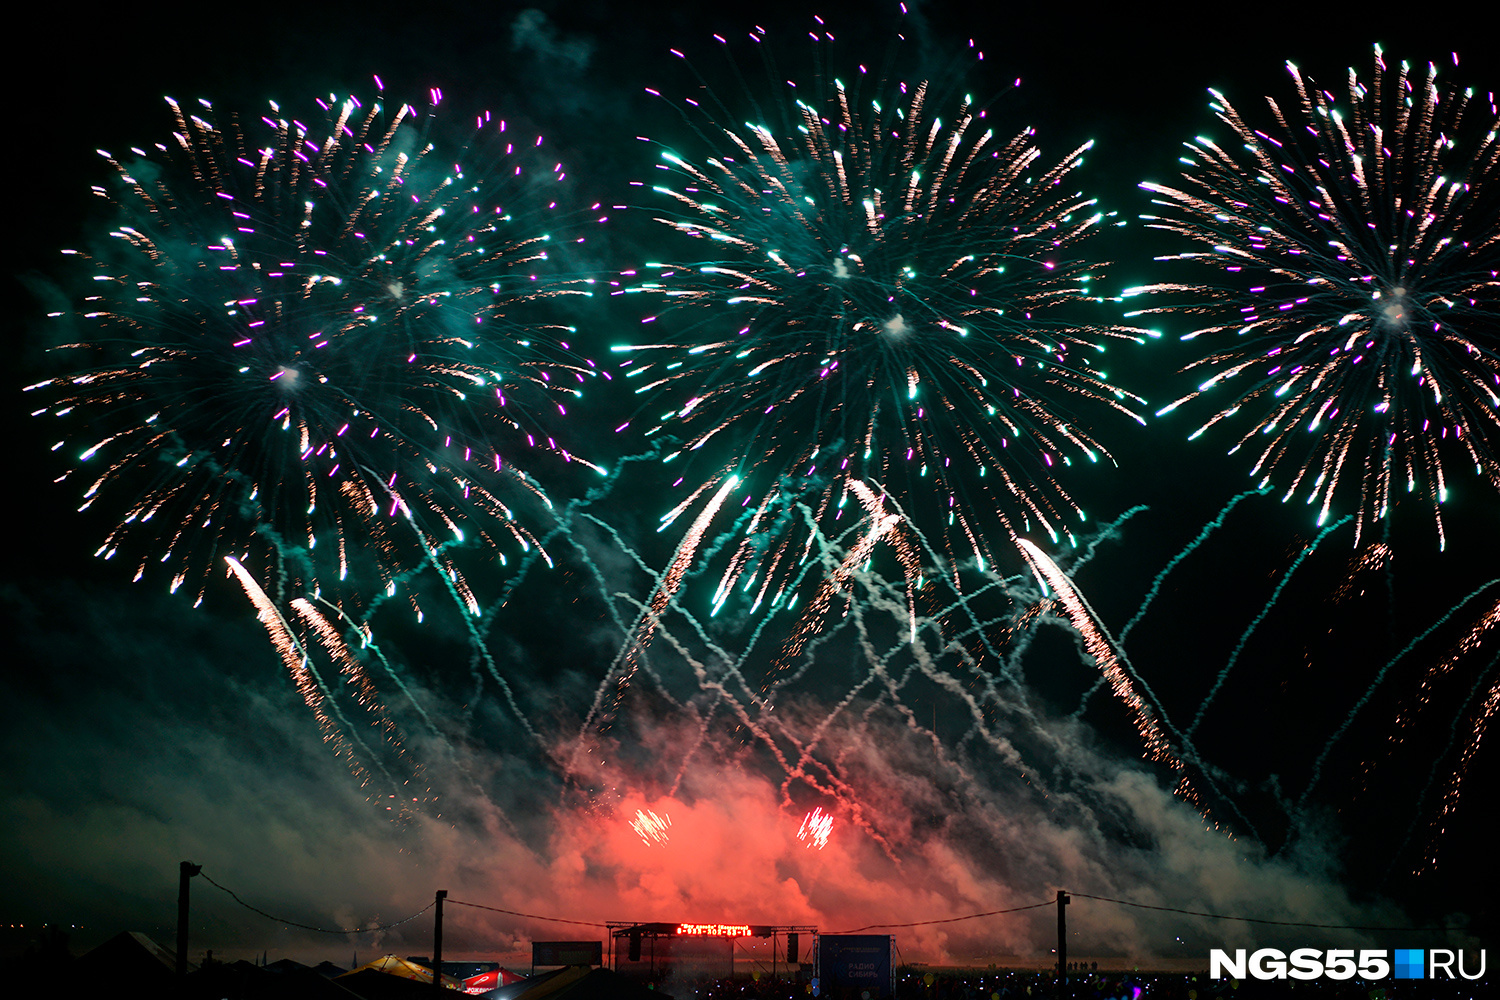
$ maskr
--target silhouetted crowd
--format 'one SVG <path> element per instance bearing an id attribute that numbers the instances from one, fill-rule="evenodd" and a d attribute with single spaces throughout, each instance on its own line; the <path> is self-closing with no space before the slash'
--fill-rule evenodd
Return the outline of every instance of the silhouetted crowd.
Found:
<path id="1" fill-rule="evenodd" d="M 1465 1000 L 1486 1000 L 1497 995 L 1494 975 L 1477 981 L 1421 980 L 1385 980 L 1377 984 L 1359 980 L 1271 981 L 1210 979 L 1205 972 L 1183 974 L 1098 971 L 1097 966 L 1074 965 L 1062 991 L 1052 971 L 993 970 L 968 973 L 930 972 L 917 968 L 904 968 L 896 975 L 894 1000 L 1117 1000 L 1268 1000 L 1289 996 L 1317 1000 Z M 758 978 L 721 979 L 685 988 L 679 983 L 662 984 L 659 988 L 681 1000 L 810 1000 L 814 995 L 811 981 L 765 976 Z M 819 987 L 817 1000 L 885 1000 L 882 991 Z"/>

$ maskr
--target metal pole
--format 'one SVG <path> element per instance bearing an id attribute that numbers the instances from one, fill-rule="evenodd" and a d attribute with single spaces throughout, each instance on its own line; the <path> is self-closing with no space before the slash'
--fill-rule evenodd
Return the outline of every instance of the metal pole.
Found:
<path id="1" fill-rule="evenodd" d="M 434 990 L 442 990 L 441 974 L 442 952 L 442 936 L 443 904 L 448 894 L 448 890 L 437 890 L 435 896 L 435 913 L 433 955 L 433 976 Z"/>
<path id="2" fill-rule="evenodd" d="M 1062 890 L 1058 890 L 1056 899 L 1057 905 L 1057 913 L 1058 941 L 1057 945 L 1058 961 L 1058 994 L 1060 998 L 1066 996 L 1067 985 L 1067 944 L 1066 907 L 1070 901 L 1068 893 Z"/>
<path id="3" fill-rule="evenodd" d="M 201 866 L 182 860 L 179 867 L 179 885 L 178 916 L 176 940 L 176 975 L 180 979 L 187 975 L 187 960 L 189 913 L 189 880 L 201 872 Z"/>

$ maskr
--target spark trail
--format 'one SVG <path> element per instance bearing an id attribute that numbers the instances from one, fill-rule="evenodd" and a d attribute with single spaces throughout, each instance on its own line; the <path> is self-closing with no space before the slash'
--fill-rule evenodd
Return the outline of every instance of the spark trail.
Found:
<path id="1" fill-rule="evenodd" d="M 1364 693 L 1351 709 L 1346 718 L 1325 744 L 1315 760 L 1311 776 L 1298 804 L 1299 808 L 1304 805 L 1313 789 L 1321 779 L 1323 767 L 1334 747 L 1349 730 L 1357 716 L 1369 702 L 1394 665 L 1456 615 L 1460 609 L 1486 590 L 1500 583 L 1500 578 L 1490 580 L 1472 592 L 1420 634 L 1414 638 L 1382 667 Z M 1476 628 L 1482 629 L 1493 623 L 1492 615 L 1484 617 Z"/>
<path id="2" fill-rule="evenodd" d="M 1218 674 L 1208 694 L 1200 705 L 1185 733 L 1189 738 L 1198 730 L 1209 707 L 1226 681 L 1251 638 L 1270 613 L 1298 568 L 1317 548 L 1322 541 L 1349 521 L 1351 517 L 1345 517 L 1324 528 L 1314 540 L 1303 549 L 1281 577 L 1267 602 L 1242 633 L 1225 666 Z"/>
<path id="3" fill-rule="evenodd" d="M 307 601 L 299 598 L 293 604 L 294 610 L 328 650 L 345 675 L 360 707 L 375 717 L 372 724 L 396 755 L 413 773 L 406 781 L 395 778 L 338 705 L 336 695 L 315 667 L 308 646 L 245 567 L 236 558 L 226 557 L 228 569 L 240 584 L 269 635 L 304 702 L 316 718 L 325 743 L 333 747 L 372 798 L 387 801 L 395 819 L 407 819 L 413 814 L 413 807 L 431 799 L 430 791 L 413 797 L 409 785 L 420 776 L 421 769 L 409 761 L 397 727 L 385 709 L 363 669 L 331 626 Z"/>
<path id="4" fill-rule="evenodd" d="M 1067 617 L 1084 641 L 1101 672 L 1109 681 L 1116 695 L 1130 710 L 1149 757 L 1159 762 L 1167 763 L 1180 772 L 1184 765 L 1172 751 L 1171 745 L 1158 720 L 1156 712 L 1136 690 L 1134 682 L 1124 666 L 1116 645 L 1103 628 L 1086 601 L 1056 564 L 1035 544 L 1025 539 L 1017 539 L 1017 544 L 1041 581 L 1056 593 Z"/>

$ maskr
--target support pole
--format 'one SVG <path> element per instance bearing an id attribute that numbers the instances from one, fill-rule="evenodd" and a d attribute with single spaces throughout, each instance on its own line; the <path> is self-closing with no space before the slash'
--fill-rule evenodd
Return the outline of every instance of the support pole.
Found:
<path id="1" fill-rule="evenodd" d="M 434 990 L 439 992 L 442 988 L 442 978 L 441 967 L 442 961 L 443 909 L 444 901 L 448 894 L 448 890 L 437 890 L 435 896 L 435 914 L 433 948 L 433 976 Z"/>
<path id="2" fill-rule="evenodd" d="M 180 979 L 187 975 L 187 962 L 189 914 L 189 880 L 201 872 L 201 866 L 182 860 L 179 867 L 179 884 L 178 915 L 176 939 L 176 976 Z"/>
<path id="3" fill-rule="evenodd" d="M 1067 942 L 1066 907 L 1070 901 L 1068 893 L 1062 890 L 1058 890 L 1056 899 L 1057 907 L 1057 931 L 1058 977 L 1058 998 L 1067 996 Z"/>

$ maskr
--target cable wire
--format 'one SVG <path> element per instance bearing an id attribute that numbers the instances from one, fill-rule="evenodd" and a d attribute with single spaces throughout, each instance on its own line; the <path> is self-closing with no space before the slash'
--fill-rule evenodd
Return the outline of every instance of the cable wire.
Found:
<path id="1" fill-rule="evenodd" d="M 857 933 L 866 930 L 886 928 L 904 928 L 949 923 L 1003 914 L 1019 912 L 1053 905 L 1055 901 L 1050 900 L 1042 902 L 1019 907 L 971 914 L 955 917 L 931 920 L 902 923 L 875 924 L 853 929 L 826 933 L 839 934 Z"/>
<path id="2" fill-rule="evenodd" d="M 263 917 L 282 924 L 316 932 L 334 934 L 353 934 L 387 930 L 401 925 L 414 919 L 433 907 L 436 903 L 436 899 L 415 913 L 391 923 L 351 929 L 342 928 L 334 929 L 318 927 L 286 919 L 266 912 L 247 903 L 231 890 L 219 884 L 199 868 L 198 876 L 227 894 L 243 907 Z"/>
<path id="3" fill-rule="evenodd" d="M 1168 907 L 1145 904 L 1075 892 L 1069 892 L 1070 896 L 1114 903 L 1138 908 L 1225 920 L 1236 920 L 1245 922 L 1279 926 L 1286 926 L 1322 929 L 1342 929 L 1368 931 L 1429 931 L 1440 930 L 1445 931 L 1450 928 L 1442 926 L 1411 927 L 1348 925 L 1276 920 L 1186 910 Z"/>
<path id="4" fill-rule="evenodd" d="M 447 902 L 451 904 L 467 906 L 489 911 L 536 920 L 569 924 L 593 927 L 609 927 L 607 923 L 595 921 L 587 921 L 538 915 L 449 898 Z"/>

